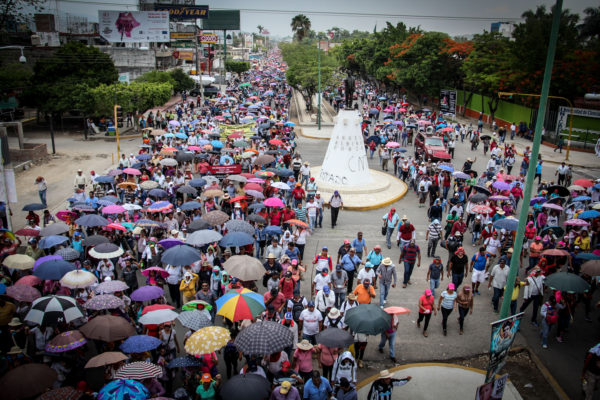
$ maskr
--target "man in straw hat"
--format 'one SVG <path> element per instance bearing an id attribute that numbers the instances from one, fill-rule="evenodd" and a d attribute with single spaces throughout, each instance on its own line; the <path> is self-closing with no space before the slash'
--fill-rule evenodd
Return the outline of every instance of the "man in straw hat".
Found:
<path id="1" fill-rule="evenodd" d="M 409 382 L 413 378 L 409 376 L 405 378 L 399 379 L 393 378 L 394 374 L 389 372 L 387 369 L 381 371 L 378 378 L 372 384 L 367 397 L 368 400 L 391 400 L 392 398 L 393 386 L 402 386 Z"/>

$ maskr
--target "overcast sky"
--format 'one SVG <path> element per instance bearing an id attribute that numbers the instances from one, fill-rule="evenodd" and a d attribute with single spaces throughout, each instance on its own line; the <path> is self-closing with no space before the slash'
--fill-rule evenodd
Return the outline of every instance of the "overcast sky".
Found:
<path id="1" fill-rule="evenodd" d="M 298 13 L 306 14 L 311 21 L 313 30 L 324 31 L 334 26 L 352 31 L 353 29 L 372 31 L 376 25 L 378 30 L 383 29 L 387 20 L 395 24 L 401 21 L 408 26 L 420 26 L 424 29 L 440 31 L 455 35 L 478 33 L 485 29 L 489 31 L 491 22 L 496 19 L 519 18 L 523 12 L 543 4 L 549 9 L 555 2 L 551 0 L 431 0 L 404 1 L 398 0 L 305 0 L 301 1 L 279 0 L 229 0 L 207 1 L 196 0 L 197 4 L 207 5 L 211 8 L 220 9 L 241 9 L 241 30 L 247 32 L 256 32 L 259 24 L 268 29 L 273 36 L 287 36 L 292 34 L 290 26 L 291 19 Z M 70 0 L 57 2 L 60 13 L 69 13 L 88 17 L 90 22 L 98 22 L 97 10 L 135 10 L 137 2 L 133 0 Z M 579 15 L 586 7 L 598 7 L 598 3 L 591 0 L 568 0 L 562 6 Z M 51 12 L 56 8 L 54 0 L 48 3 L 47 10 Z"/>

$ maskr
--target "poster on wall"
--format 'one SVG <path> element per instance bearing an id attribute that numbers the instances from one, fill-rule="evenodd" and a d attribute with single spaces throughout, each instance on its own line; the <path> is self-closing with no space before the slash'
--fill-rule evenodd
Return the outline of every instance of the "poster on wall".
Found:
<path id="1" fill-rule="evenodd" d="M 445 90 L 440 90 L 440 111 L 445 114 L 451 114 L 456 115 L 456 102 L 457 94 L 456 90 L 447 90 L 443 89 Z"/>
<path id="2" fill-rule="evenodd" d="M 99 10 L 99 33 L 103 38 L 112 43 L 128 43 L 151 42 L 170 42 L 169 27 L 169 11 L 145 11 L 127 12 Z"/>
<path id="3" fill-rule="evenodd" d="M 493 322 L 491 328 L 490 357 L 487 369 L 486 378 L 485 382 L 488 383 L 494 380 L 496 376 L 505 364 L 508 353 L 514 341 L 519 328 L 523 312 L 504 319 Z"/>

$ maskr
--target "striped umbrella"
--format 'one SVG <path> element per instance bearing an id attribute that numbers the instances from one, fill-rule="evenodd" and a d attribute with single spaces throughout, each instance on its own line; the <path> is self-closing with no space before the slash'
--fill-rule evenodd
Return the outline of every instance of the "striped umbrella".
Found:
<path id="1" fill-rule="evenodd" d="M 149 362 L 143 361 L 139 361 L 126 364 L 119 369 L 115 374 L 115 378 L 120 379 L 128 379 L 139 380 L 150 379 L 155 378 L 162 374 L 162 369 L 157 365 Z"/>
<path id="2" fill-rule="evenodd" d="M 60 322 L 69 323 L 78 318 L 82 318 L 83 314 L 79 308 L 74 298 L 65 296 L 58 296 L 54 295 L 39 298 L 34 301 L 30 310 L 25 317 L 25 320 L 40 325 L 54 325 Z"/>
<path id="3" fill-rule="evenodd" d="M 245 319 L 252 319 L 265 309 L 263 297 L 259 294 L 244 288 L 245 289 L 236 289 L 230 291 L 216 301 L 217 309 L 217 314 L 226 318 L 233 322 Z"/>
<path id="4" fill-rule="evenodd" d="M 213 353 L 213 352 L 217 351 L 226 345 L 230 339 L 230 333 L 228 329 L 221 327 L 212 326 L 204 328 L 197 331 L 189 337 L 185 344 L 185 350 L 188 354 L 196 356 Z"/>

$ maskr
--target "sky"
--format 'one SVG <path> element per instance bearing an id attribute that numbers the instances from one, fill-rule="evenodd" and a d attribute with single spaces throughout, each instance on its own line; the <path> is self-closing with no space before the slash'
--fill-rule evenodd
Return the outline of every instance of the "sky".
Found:
<path id="1" fill-rule="evenodd" d="M 208 5 L 210 9 L 241 9 L 241 30 L 245 32 L 257 32 L 256 28 L 259 24 L 265 27 L 273 37 L 283 37 L 292 35 L 290 24 L 291 20 L 297 13 L 305 14 L 311 21 L 313 30 L 324 31 L 335 26 L 351 31 L 355 29 L 372 32 L 375 27 L 379 30 L 386 26 L 386 20 L 392 23 L 403 22 L 408 26 L 419 26 L 425 30 L 446 32 L 452 36 L 479 33 L 490 28 L 491 22 L 498 20 L 512 20 L 517 22 L 523 12 L 544 4 L 548 10 L 555 2 L 551 0 L 421 0 L 414 1 L 398 0 L 305 0 L 301 1 L 279 0 L 228 0 L 208 1 L 196 0 L 197 5 Z M 86 16 L 90 22 L 98 22 L 98 10 L 136 10 L 137 0 L 52 0 L 47 3 L 47 12 L 53 12 L 58 7 L 59 12 Z M 563 7 L 581 15 L 586 7 L 598 7 L 598 3 L 591 0 L 571 0 L 564 2 Z"/>

